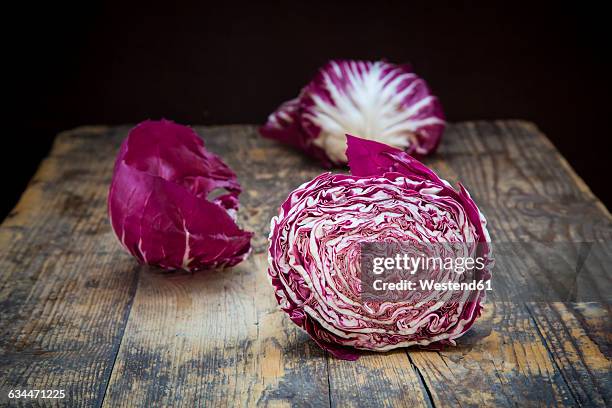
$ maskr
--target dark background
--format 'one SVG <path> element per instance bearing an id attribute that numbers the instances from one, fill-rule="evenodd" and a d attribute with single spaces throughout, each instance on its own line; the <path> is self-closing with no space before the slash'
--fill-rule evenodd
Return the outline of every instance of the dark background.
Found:
<path id="1" fill-rule="evenodd" d="M 608 207 L 612 202 L 609 186 L 609 143 L 610 67 L 608 40 L 604 37 L 606 13 L 592 5 L 579 9 L 571 5 L 534 3 L 464 5 L 376 1 L 329 4 L 325 2 L 256 4 L 227 2 L 212 5 L 201 2 L 153 4 L 112 1 L 72 5 L 25 6 L 3 18 L 17 25 L 5 30 L 5 67 L 10 68 L 5 80 L 9 107 L 3 140 L 2 174 L 5 187 L 0 209 L 0 218 L 12 208 L 59 131 L 86 124 L 122 124 L 163 117 L 187 124 L 261 123 L 280 102 L 295 96 L 318 68 L 330 58 L 387 59 L 392 62 L 411 62 L 417 73 L 424 77 L 442 102 L 449 121 L 518 118 L 534 121 L 548 136 Z"/>

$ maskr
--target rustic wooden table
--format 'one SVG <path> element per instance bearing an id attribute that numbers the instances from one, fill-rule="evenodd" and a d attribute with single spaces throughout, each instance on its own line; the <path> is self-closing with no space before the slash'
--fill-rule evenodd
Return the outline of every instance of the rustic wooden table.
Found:
<path id="1" fill-rule="evenodd" d="M 198 128 L 209 149 L 220 154 L 235 169 L 244 188 L 240 217 L 242 225 L 256 233 L 251 257 L 233 269 L 194 274 L 163 272 L 139 265 L 120 248 L 111 231 L 106 212 L 106 198 L 114 157 L 129 127 L 84 127 L 61 134 L 18 204 L 0 228 L 0 404 L 7 404 L 6 394 L 9 389 L 65 389 L 66 397 L 61 400 L 11 400 L 10 405 L 121 406 L 224 406 L 263 405 L 332 406 L 529 406 L 533 405 L 604 406 L 612 405 L 610 305 L 604 302 L 574 303 L 488 302 L 484 315 L 468 335 L 461 338 L 457 347 L 438 352 L 408 349 L 383 354 L 367 353 L 357 362 L 340 361 L 324 353 L 279 310 L 266 277 L 266 241 L 270 219 L 291 189 L 320 173 L 321 169 L 297 152 L 258 137 L 253 126 Z M 449 127 L 438 155 L 426 162 L 451 182 L 463 181 L 487 215 L 493 240 L 612 240 L 612 216 L 534 125 L 517 121 L 454 124 Z"/>

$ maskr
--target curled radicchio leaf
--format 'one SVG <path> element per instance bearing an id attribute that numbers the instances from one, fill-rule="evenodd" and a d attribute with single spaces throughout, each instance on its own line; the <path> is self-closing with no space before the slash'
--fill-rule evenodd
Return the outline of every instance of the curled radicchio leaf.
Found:
<path id="1" fill-rule="evenodd" d="M 480 289 L 456 294 L 442 291 L 437 293 L 435 301 L 425 302 L 419 293 L 407 300 L 364 302 L 360 266 L 360 245 L 364 243 L 403 242 L 437 244 L 460 243 L 484 259 L 486 267 L 477 273 L 476 279 L 489 280 L 492 261 L 489 236 L 485 218 L 463 186 L 456 190 L 431 170 L 404 152 L 382 144 L 349 136 L 347 153 L 352 175 L 324 173 L 294 190 L 280 208 L 279 215 L 272 219 L 269 239 L 268 272 L 278 303 L 294 323 L 304 329 L 320 346 L 339 358 L 353 360 L 359 357 L 355 349 L 384 351 L 399 347 L 416 346 L 435 349 L 452 344 L 470 328 L 481 312 L 486 291 Z"/>
<path id="2" fill-rule="evenodd" d="M 250 240 L 252 233 L 241 230 L 236 224 L 235 220 L 241 188 L 233 171 L 217 156 L 205 149 L 203 142 L 191 128 L 165 120 L 142 122 L 130 131 L 121 147 L 116 161 L 108 198 L 108 211 L 113 230 L 123 247 L 142 263 L 158 266 L 166 270 L 181 269 L 190 271 L 234 265 L 244 260 L 250 251 Z M 219 191 L 224 191 L 219 196 L 211 200 L 209 196 Z"/>
<path id="3" fill-rule="evenodd" d="M 444 115 L 438 98 L 432 95 L 425 81 L 417 76 L 408 65 L 396 65 L 381 61 L 376 62 L 344 60 L 330 62 L 321 68 L 313 80 L 303 89 L 298 97 L 283 104 L 269 116 L 267 123 L 259 130 L 262 135 L 298 148 L 317 158 L 327 167 L 347 163 L 345 133 L 358 135 L 363 138 L 377 141 L 396 147 L 416 156 L 423 156 L 434 152 L 439 144 L 445 125 Z"/>

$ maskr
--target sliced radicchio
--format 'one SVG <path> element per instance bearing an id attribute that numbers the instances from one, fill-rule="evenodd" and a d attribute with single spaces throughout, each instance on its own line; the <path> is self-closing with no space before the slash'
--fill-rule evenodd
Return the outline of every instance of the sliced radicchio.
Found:
<path id="1" fill-rule="evenodd" d="M 416 156 L 423 156 L 434 152 L 439 144 L 445 125 L 444 115 L 438 98 L 432 95 L 426 83 L 414 73 L 409 65 L 396 65 L 381 61 L 376 62 L 343 60 L 330 62 L 321 68 L 313 80 L 303 89 L 298 97 L 282 104 L 268 119 L 267 123 L 259 131 L 265 137 L 277 140 L 305 151 L 318 159 L 327 167 L 347 163 L 345 134 L 350 133 L 366 139 L 375 140 L 396 147 Z"/>
<path id="2" fill-rule="evenodd" d="M 142 263 L 158 266 L 166 270 L 181 269 L 191 271 L 226 266 L 232 266 L 242 261 L 249 254 L 251 233 L 241 230 L 235 222 L 239 194 L 241 189 L 234 172 L 217 156 L 205 149 L 203 142 L 191 128 L 165 120 L 143 122 L 131 130 L 121 147 L 116 161 L 108 198 L 108 210 L 113 230 L 123 247 Z M 224 192 L 212 200 L 208 196 L 217 191 Z"/>
<path id="3" fill-rule="evenodd" d="M 358 358 L 357 349 L 380 351 L 409 346 L 436 348 L 455 344 L 455 340 L 469 329 L 480 314 L 485 295 L 484 289 L 470 292 L 460 299 L 449 293 L 440 293 L 437 301 L 422 304 L 417 301 L 396 301 L 364 302 L 361 298 L 359 245 L 367 242 L 412 241 L 431 243 L 464 242 L 477 250 L 488 266 L 479 273 L 478 279 L 489 280 L 492 261 L 485 218 L 463 186 L 456 190 L 431 170 L 404 152 L 379 143 L 349 136 L 347 153 L 352 175 L 325 173 L 302 185 L 291 193 L 271 222 L 268 272 L 278 303 L 294 323 L 304 329 L 320 346 L 339 358 L 353 360 Z"/>

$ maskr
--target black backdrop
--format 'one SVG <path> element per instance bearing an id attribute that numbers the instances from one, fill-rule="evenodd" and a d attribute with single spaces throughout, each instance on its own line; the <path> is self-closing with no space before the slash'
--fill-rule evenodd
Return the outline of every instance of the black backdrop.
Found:
<path id="1" fill-rule="evenodd" d="M 467 7 L 454 2 L 444 5 L 427 2 L 386 1 L 292 4 L 285 2 L 263 4 L 228 2 L 211 5 L 203 2 L 181 3 L 132 3 L 113 1 L 71 5 L 25 6 L 3 19 L 19 23 L 4 32 L 7 44 L 5 65 L 11 70 L 5 81 L 10 106 L 3 139 L 2 172 L 6 186 L 0 217 L 12 208 L 58 131 L 85 124 L 122 124 L 163 117 L 187 124 L 261 123 L 279 103 L 294 96 L 320 66 L 331 58 L 387 59 L 393 62 L 410 62 L 440 98 L 450 121 L 479 119 L 520 118 L 534 121 L 552 140 L 599 197 L 610 206 L 608 128 L 610 84 L 609 46 L 604 34 L 605 13 L 590 6 L 580 10 L 568 5 L 484 3 Z"/>

